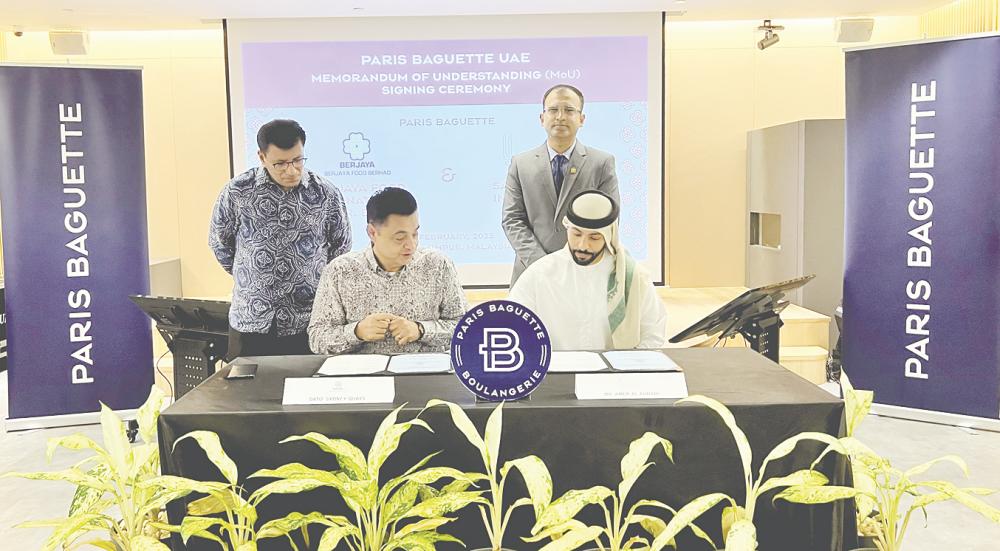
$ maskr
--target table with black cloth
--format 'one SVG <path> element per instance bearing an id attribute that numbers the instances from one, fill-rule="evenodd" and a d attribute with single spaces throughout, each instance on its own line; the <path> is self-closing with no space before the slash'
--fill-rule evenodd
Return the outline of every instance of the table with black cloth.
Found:
<path id="1" fill-rule="evenodd" d="M 628 500 L 655 499 L 677 508 L 696 497 L 713 492 L 725 492 L 743 505 L 744 479 L 736 444 L 717 414 L 699 404 L 674 404 L 674 400 L 578 400 L 574 395 L 574 374 L 550 373 L 529 400 L 505 404 L 500 462 L 535 453 L 545 462 L 552 474 L 555 498 L 570 490 L 602 485 L 615 489 L 620 479 L 620 462 L 631 441 L 649 430 L 673 442 L 673 465 L 659 449 L 649 458 L 656 463 L 637 482 Z M 194 441 L 181 442 L 172 453 L 175 440 L 191 430 L 214 430 L 237 465 L 241 482 L 249 492 L 273 479 L 245 479 L 256 470 L 296 462 L 330 471 L 336 468 L 336 459 L 309 442 L 277 443 L 284 438 L 313 431 L 348 440 L 366 453 L 384 415 L 406 402 L 400 421 L 414 417 L 431 397 L 459 403 L 481 431 L 495 404 L 477 403 L 452 374 L 396 375 L 396 404 L 282 406 L 283 383 L 286 378 L 311 376 L 326 359 L 322 356 L 276 356 L 245 359 L 259 364 L 255 380 L 225 380 L 225 367 L 165 410 L 158 421 L 163 473 L 203 480 L 224 480 Z M 752 445 L 754 477 L 767 453 L 781 441 L 804 430 L 844 436 L 844 405 L 838 399 L 749 349 L 671 349 L 663 351 L 684 369 L 689 393 L 707 395 L 729 406 Z M 760 498 L 755 514 L 760 551 L 839 551 L 853 549 L 856 543 L 853 501 L 811 506 L 771 501 L 774 491 Z M 420 415 L 434 430 L 434 434 L 415 427 L 403 437 L 399 448 L 382 469 L 383 477 L 397 476 L 427 454 L 442 450 L 429 465 L 446 465 L 475 473 L 483 470 L 479 454 L 454 426 L 447 408 L 436 407 Z M 293 511 L 344 514 L 349 512 L 335 490 L 322 488 L 299 494 L 270 496 L 259 508 L 261 523 Z M 441 528 L 464 541 L 468 549 L 489 546 L 479 512 L 470 506 L 458 513 L 458 520 Z M 793 454 L 768 466 L 768 476 L 782 476 L 809 466 L 825 445 L 808 442 L 800 443 Z M 516 509 L 505 536 L 505 546 L 519 551 L 537 549 L 542 545 L 524 543 L 519 536 L 527 535 L 534 520 L 531 507 Z M 836 485 L 850 484 L 849 468 L 844 458 L 833 454 L 816 467 Z M 700 519 L 699 524 L 721 546 L 720 504 Z M 677 540 L 680 551 L 711 549 L 687 531 Z M 510 501 L 528 494 L 519 476 L 512 474 L 505 495 Z M 291 549 L 285 538 L 261 540 L 259 550 Z M 591 523 L 604 522 L 599 506 L 589 506 L 580 518 Z M 172 523 L 180 523 L 184 504 L 179 500 L 168 509 Z M 217 544 L 192 538 L 186 549 L 219 549 Z M 438 550 L 461 549 L 457 544 L 438 544 Z M 185 549 L 175 537 L 173 549 Z M 310 541 L 315 547 L 320 529 Z"/>

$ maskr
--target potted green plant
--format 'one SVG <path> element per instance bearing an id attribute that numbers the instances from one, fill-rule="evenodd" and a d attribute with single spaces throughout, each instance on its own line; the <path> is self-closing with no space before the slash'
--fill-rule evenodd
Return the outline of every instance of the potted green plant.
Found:
<path id="1" fill-rule="evenodd" d="M 862 455 L 874 456 L 875 454 L 854 437 L 855 430 L 869 413 L 873 402 L 873 392 L 853 389 L 846 372 L 842 371 L 840 379 L 845 401 L 846 437 L 840 441 L 848 449 L 853 475 L 854 487 L 861 490 L 855 498 L 859 543 L 858 549 L 872 551 L 877 549 L 875 541 L 879 533 L 879 525 L 874 516 L 876 504 L 869 496 L 877 492 L 875 480 L 870 475 L 870 471 L 860 464 L 858 458 Z"/>
<path id="2" fill-rule="evenodd" d="M 728 503 L 722 513 L 722 531 L 726 551 L 754 551 L 757 547 L 757 536 L 754 518 L 757 502 L 762 495 L 777 489 L 804 486 L 811 488 L 820 487 L 828 483 L 828 478 L 811 468 L 797 471 L 786 476 L 765 478 L 767 467 L 771 462 L 788 456 L 800 442 L 811 440 L 827 444 L 829 451 L 846 452 L 837 439 L 825 433 L 805 432 L 787 438 L 772 449 L 764 459 L 755 478 L 751 468 L 753 456 L 749 441 L 728 408 L 714 399 L 699 395 L 695 395 L 681 400 L 677 403 L 695 403 L 707 406 L 720 417 L 732 434 L 737 445 L 742 465 L 745 490 L 745 499 L 742 505 L 731 496 L 721 493 L 706 494 L 681 507 L 650 545 L 651 551 L 660 551 L 687 525 L 723 500 Z M 785 498 L 803 504 L 825 503 L 831 500 L 807 494 L 802 494 Z M 851 497 L 844 494 L 841 498 Z"/>
<path id="3" fill-rule="evenodd" d="M 948 462 L 955 464 L 968 476 L 968 470 L 964 461 L 955 456 L 943 456 L 905 471 L 892 467 L 888 461 L 879 457 L 859 458 L 859 462 L 864 464 L 863 470 L 875 480 L 875 494 L 865 494 L 859 488 L 829 486 L 812 488 L 807 486 L 788 488 L 774 498 L 794 500 L 802 499 L 823 500 L 862 496 L 869 498 L 875 503 L 875 512 L 868 520 L 874 524 L 865 528 L 869 533 L 874 532 L 874 548 L 880 551 L 901 551 L 903 539 L 913 514 L 919 510 L 926 514 L 926 506 L 952 499 L 996 523 L 1000 523 L 1000 511 L 974 496 L 993 494 L 995 490 L 979 488 L 960 488 L 952 483 L 944 481 L 917 481 L 912 478 L 925 472 L 937 463 Z"/>
<path id="4" fill-rule="evenodd" d="M 551 501 L 552 485 L 550 474 L 542 460 L 536 456 L 532 455 L 505 462 L 498 470 L 503 420 L 503 402 L 499 404 L 490 415 L 481 436 L 465 412 L 456 404 L 435 399 L 428 402 L 425 409 L 441 405 L 448 407 L 454 424 L 472 445 L 479 451 L 485 472 L 470 476 L 476 480 L 489 482 L 489 500 L 478 505 L 490 543 L 492 551 L 502 551 L 503 539 L 511 514 L 516 508 L 526 505 L 534 505 L 536 517 L 541 513 L 541 509 Z M 530 498 L 523 497 L 515 501 L 507 508 L 503 507 L 507 476 L 513 470 L 518 470 L 525 482 Z"/>
<path id="5" fill-rule="evenodd" d="M 842 380 L 844 390 L 848 421 L 848 436 L 838 442 L 839 447 L 847 452 L 850 458 L 855 482 L 854 487 L 821 486 L 816 487 L 806 484 L 786 489 L 774 499 L 825 501 L 847 497 L 855 498 L 858 508 L 858 524 L 861 535 L 869 537 L 874 549 L 881 551 L 901 551 L 903 539 L 913 514 L 919 510 L 926 515 L 926 507 L 935 503 L 953 500 L 996 523 L 1000 523 L 1000 511 L 975 496 L 995 494 L 995 490 L 980 488 L 961 488 L 947 481 L 919 481 L 912 479 L 922 474 L 938 463 L 953 463 L 968 477 L 968 468 L 962 459 L 953 455 L 946 455 L 904 471 L 892 466 L 890 462 L 853 436 L 854 430 L 869 412 L 872 400 L 871 391 L 855 391 L 845 376 Z M 828 448 L 816 461 L 821 460 L 832 448 Z"/>
<path id="6" fill-rule="evenodd" d="M 874 538 L 878 535 L 877 524 L 873 516 L 875 509 L 875 501 L 867 496 L 874 495 L 876 491 L 875 480 L 859 461 L 859 457 L 866 455 L 870 457 L 876 455 L 863 444 L 854 438 L 854 432 L 871 410 L 875 395 L 871 390 L 855 390 L 846 372 L 841 371 L 840 376 L 841 388 L 844 393 L 844 405 L 847 422 L 847 436 L 840 441 L 848 451 L 851 463 L 851 470 L 854 475 L 854 487 L 861 490 L 854 499 L 858 528 L 858 535 L 861 542 L 860 549 L 876 549 Z"/>
<path id="7" fill-rule="evenodd" d="M 55 528 L 43 546 L 42 551 L 50 551 L 59 547 L 69 548 L 87 544 L 108 551 L 122 550 L 127 551 L 168 550 L 159 540 L 163 535 L 155 524 L 162 516 L 163 507 L 179 495 L 171 490 L 145 485 L 146 481 L 158 477 L 160 467 L 156 431 L 157 417 L 169 399 L 154 385 L 147 399 L 137 412 L 137 421 L 142 443 L 133 447 L 127 439 L 125 423 L 109 408 L 101 402 L 100 422 L 102 431 L 102 445 L 80 434 L 50 439 L 47 448 L 47 458 L 50 462 L 56 450 L 62 448 L 78 451 L 88 450 L 94 453 L 65 470 L 49 472 L 7 473 L 3 477 L 19 477 L 36 480 L 62 480 L 78 486 L 66 518 L 25 522 L 17 526 Z"/>
<path id="8" fill-rule="evenodd" d="M 291 534 L 300 529 L 307 546 L 309 545 L 307 527 L 312 522 L 323 520 L 318 513 L 306 515 L 296 512 L 256 527 L 258 519 L 257 508 L 262 501 L 272 494 L 290 494 L 314 488 L 315 484 L 294 480 L 281 480 L 265 485 L 247 496 L 244 488 L 240 485 L 238 468 L 224 450 L 217 434 L 210 431 L 192 431 L 175 440 L 174 449 L 182 442 L 189 439 L 195 441 L 224 477 L 226 482 L 210 481 L 199 481 L 181 477 L 166 475 L 149 480 L 145 484 L 150 487 L 164 488 L 177 498 L 194 493 L 207 495 L 187 504 L 187 514 L 179 525 L 157 524 L 162 529 L 180 534 L 185 545 L 192 536 L 217 542 L 224 551 L 254 551 L 259 540 L 283 536 L 288 538 L 293 549 L 299 550 Z"/>
<path id="9" fill-rule="evenodd" d="M 647 461 L 656 447 L 662 447 L 668 459 L 672 461 L 672 446 L 669 441 L 651 432 L 647 432 L 630 444 L 629 450 L 620 463 L 621 480 L 615 492 L 605 486 L 596 486 L 582 490 L 570 490 L 553 502 L 544 504 L 532 530 L 532 535 L 524 541 L 536 542 L 549 538 L 553 540 L 543 547 L 541 551 L 571 551 L 592 543 L 602 550 L 615 551 L 648 550 L 652 539 L 656 539 L 667 526 L 659 517 L 638 513 L 639 507 L 654 507 L 677 513 L 674 509 L 660 502 L 651 500 L 639 500 L 625 511 L 625 506 L 628 496 L 638 479 L 653 463 Z M 605 522 L 603 526 L 587 525 L 574 518 L 585 506 L 597 503 L 603 510 Z M 651 538 L 635 535 L 629 537 L 630 529 L 637 525 L 650 532 Z M 687 525 L 700 537 L 712 544 L 711 539 L 693 523 L 692 517 Z M 664 540 L 664 546 L 673 544 L 673 536 Z M 549 486 L 546 493 L 551 497 L 551 479 L 547 478 Z"/>
<path id="10" fill-rule="evenodd" d="M 418 418 L 406 422 L 396 423 L 402 405 L 386 417 L 378 428 L 367 456 L 350 442 L 316 433 L 289 437 L 281 442 L 307 441 L 336 458 L 338 468 L 330 471 L 309 468 L 300 464 L 286 465 L 274 470 L 259 470 L 254 477 L 270 477 L 299 482 L 306 489 L 324 486 L 336 489 L 355 517 L 313 514 L 309 522 L 326 526 L 318 545 L 319 551 L 332 551 L 344 540 L 353 551 L 392 551 L 396 549 L 433 549 L 435 543 L 443 541 L 460 542 L 453 536 L 438 532 L 438 528 L 455 519 L 447 515 L 474 503 L 486 503 L 480 492 L 467 490 L 477 477 L 449 467 L 424 467 L 437 453 L 429 455 L 400 475 L 380 484 L 381 468 L 390 455 L 397 450 L 401 437 L 415 426 L 433 432 L 425 422 Z M 450 482 L 438 490 L 431 485 L 448 478 Z"/>

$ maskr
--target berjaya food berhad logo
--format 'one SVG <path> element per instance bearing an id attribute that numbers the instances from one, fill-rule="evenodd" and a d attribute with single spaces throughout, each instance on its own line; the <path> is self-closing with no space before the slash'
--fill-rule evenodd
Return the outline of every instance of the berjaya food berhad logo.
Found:
<path id="1" fill-rule="evenodd" d="M 465 314 L 456 327 L 452 340 L 451 353 L 452 366 L 461 383 L 480 399 L 491 401 L 510 401 L 525 398 L 538 387 L 546 375 L 551 358 L 551 347 L 548 333 L 541 321 L 531 310 L 517 303 L 504 300 L 496 300 L 480 304 Z"/>

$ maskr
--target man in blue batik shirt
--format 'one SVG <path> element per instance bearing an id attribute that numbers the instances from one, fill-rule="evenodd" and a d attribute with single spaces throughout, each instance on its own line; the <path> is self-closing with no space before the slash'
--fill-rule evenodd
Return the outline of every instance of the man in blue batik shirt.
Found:
<path id="1" fill-rule="evenodd" d="M 213 209 L 208 243 L 222 267 L 235 278 L 229 318 L 230 331 L 228 359 L 244 356 L 310 354 L 307 327 L 320 274 L 328 262 L 351 249 L 351 230 L 342 193 L 326 179 L 304 167 L 305 132 L 297 122 L 290 120 L 273 120 L 260 127 L 257 137 L 261 165 L 238 175 L 225 185 Z"/>

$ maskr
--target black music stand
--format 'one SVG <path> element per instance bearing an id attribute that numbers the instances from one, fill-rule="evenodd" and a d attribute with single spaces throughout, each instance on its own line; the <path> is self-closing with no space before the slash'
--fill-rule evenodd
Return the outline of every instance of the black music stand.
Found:
<path id="1" fill-rule="evenodd" d="M 719 340 L 725 339 L 739 333 L 746 339 L 752 349 L 777 363 L 779 359 L 779 342 L 780 328 L 783 324 L 780 318 L 780 313 L 790 303 L 782 300 L 786 293 L 798 288 L 813 279 L 816 275 L 809 275 L 787 281 L 750 289 L 670 339 L 670 343 L 677 343 L 701 335 L 712 335 L 719 333 Z"/>
<path id="2" fill-rule="evenodd" d="M 225 358 L 227 352 L 229 327 L 228 318 L 230 303 L 225 301 L 204 300 L 173 297 L 164 297 L 133 295 L 131 299 L 156 322 L 157 328 L 173 355 L 173 376 L 174 398 L 177 399 L 214 373 L 216 363 Z"/>

